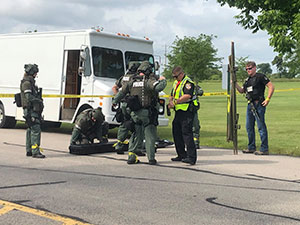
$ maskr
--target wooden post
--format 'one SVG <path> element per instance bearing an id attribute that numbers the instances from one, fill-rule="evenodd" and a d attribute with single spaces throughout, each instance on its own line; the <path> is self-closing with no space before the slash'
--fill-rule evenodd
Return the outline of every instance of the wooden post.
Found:
<path id="1" fill-rule="evenodd" d="M 230 75 L 231 82 L 230 99 L 230 105 L 228 108 L 229 112 L 227 127 L 227 141 L 232 141 L 233 143 L 233 152 L 234 154 L 238 154 L 238 138 L 237 131 L 240 127 L 238 124 L 238 119 L 239 115 L 237 114 L 236 105 L 236 81 L 237 83 L 236 74 L 235 59 L 234 46 L 234 42 L 231 42 L 231 54 L 229 57 L 229 68 L 228 68 Z"/>

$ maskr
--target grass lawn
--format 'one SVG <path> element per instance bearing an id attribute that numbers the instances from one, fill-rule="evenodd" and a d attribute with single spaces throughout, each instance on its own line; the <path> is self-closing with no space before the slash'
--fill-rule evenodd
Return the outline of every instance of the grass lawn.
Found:
<path id="1" fill-rule="evenodd" d="M 268 128 L 269 138 L 269 148 L 271 154 L 284 154 L 296 156 L 300 156 L 300 103 L 299 105 L 300 90 L 290 91 L 281 91 L 279 90 L 294 88 L 300 88 L 300 82 L 289 82 L 271 81 L 275 86 L 275 92 L 267 108 L 266 115 L 266 123 Z M 226 142 L 227 116 L 227 101 L 225 96 L 200 96 L 201 107 L 199 111 L 199 117 L 201 125 L 201 133 L 200 142 L 202 146 L 206 146 L 226 148 L 233 148 L 232 142 Z M 247 101 L 243 95 L 237 93 L 237 111 L 239 115 L 239 122 L 241 128 L 238 132 L 238 149 L 246 149 L 248 140 L 245 125 Z M 201 83 L 200 85 L 205 92 L 224 92 L 221 88 L 221 82 L 209 81 Z M 171 125 L 174 113 L 172 113 L 168 127 L 158 127 L 159 138 L 172 140 Z M 257 130 L 256 137 L 257 148 L 259 149 L 260 143 L 260 138 Z M 168 85 L 165 91 L 169 95 L 172 83 L 173 82 L 168 82 Z"/>

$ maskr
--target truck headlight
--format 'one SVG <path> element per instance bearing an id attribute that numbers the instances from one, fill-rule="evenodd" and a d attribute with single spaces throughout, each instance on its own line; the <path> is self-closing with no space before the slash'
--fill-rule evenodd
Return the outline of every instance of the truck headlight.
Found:
<path id="1" fill-rule="evenodd" d="M 159 115 L 164 115 L 165 111 L 165 100 L 163 99 L 159 99 L 159 110 L 158 108 Z"/>

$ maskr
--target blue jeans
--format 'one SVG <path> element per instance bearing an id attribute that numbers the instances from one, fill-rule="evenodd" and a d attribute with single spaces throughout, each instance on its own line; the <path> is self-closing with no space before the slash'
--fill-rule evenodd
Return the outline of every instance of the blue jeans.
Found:
<path id="1" fill-rule="evenodd" d="M 248 149 L 251 150 L 256 150 L 255 135 L 255 120 L 257 123 L 258 130 L 260 135 L 261 143 L 260 151 L 263 152 L 268 151 L 268 135 L 267 128 L 265 122 L 265 115 L 266 107 L 262 106 L 260 102 L 257 103 L 253 103 L 259 117 L 259 119 L 254 116 L 251 110 L 251 108 L 250 104 L 248 104 L 247 111 L 246 124 L 246 128 L 248 135 Z"/>

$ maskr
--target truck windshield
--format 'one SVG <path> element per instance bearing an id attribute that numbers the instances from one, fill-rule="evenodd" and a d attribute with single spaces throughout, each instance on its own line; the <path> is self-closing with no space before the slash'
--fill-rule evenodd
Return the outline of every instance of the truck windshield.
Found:
<path id="1" fill-rule="evenodd" d="M 149 54 L 133 52 L 126 51 L 128 52 L 125 52 L 125 59 L 126 65 L 126 69 L 128 69 L 129 62 L 134 61 L 141 61 L 139 62 L 145 61 L 149 61 L 153 68 L 153 73 L 154 71 L 154 59 L 153 55 Z"/>
<path id="2" fill-rule="evenodd" d="M 119 50 L 97 47 L 92 47 L 92 53 L 93 63 L 94 75 L 98 77 L 104 77 L 117 79 L 124 74 L 124 66 L 122 52 Z"/>

